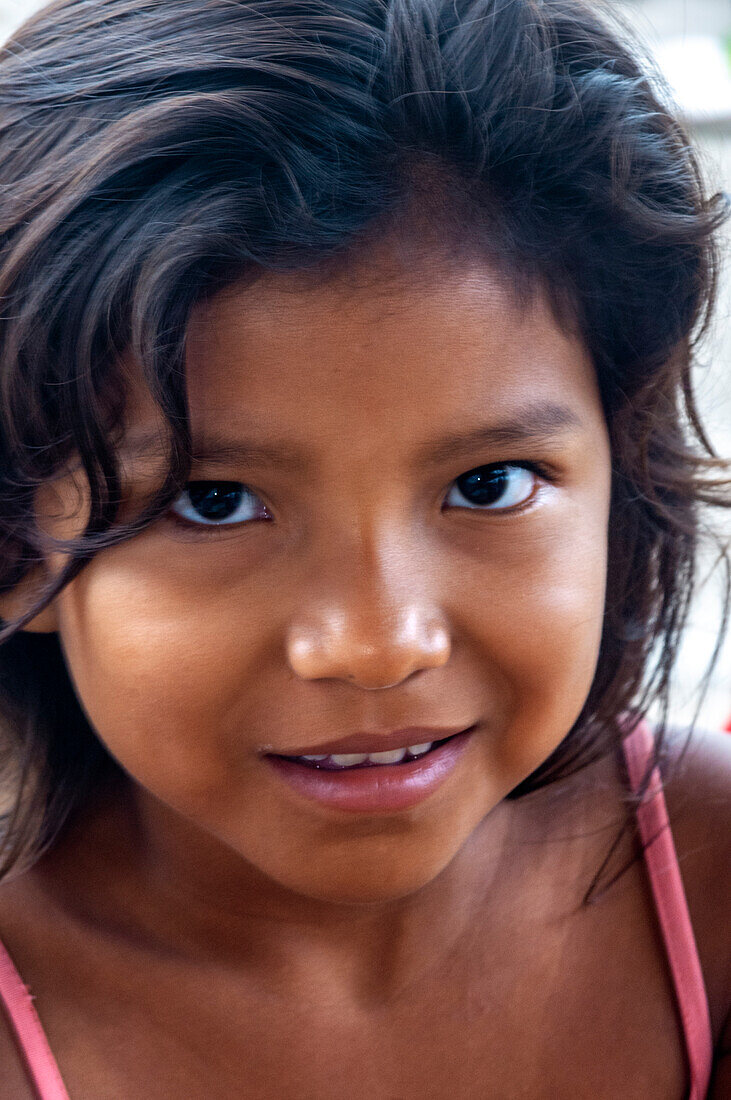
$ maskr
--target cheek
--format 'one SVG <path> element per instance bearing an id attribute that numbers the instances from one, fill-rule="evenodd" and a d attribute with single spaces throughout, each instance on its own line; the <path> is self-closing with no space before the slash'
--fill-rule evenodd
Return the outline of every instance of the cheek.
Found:
<path id="1" fill-rule="evenodd" d="M 246 694 L 246 655 L 256 651 L 259 626 L 240 613 L 233 620 L 230 597 L 222 590 L 217 601 L 202 600 L 195 585 L 182 585 L 158 568 L 152 569 L 133 542 L 100 554 L 59 597 L 59 624 L 68 668 L 88 718 L 112 754 L 140 782 L 164 798 L 204 800 L 236 764 L 237 740 L 230 737 L 233 709 L 241 722 L 241 697 Z"/>
<path id="2" fill-rule="evenodd" d="M 504 775 L 509 789 L 528 775 L 551 754 L 571 728 L 582 709 L 595 674 L 603 626 L 606 584 L 606 528 L 599 525 L 582 533 L 548 532 L 533 540 L 527 539 L 507 560 L 494 562 L 490 574 L 490 589 L 484 600 L 483 645 L 488 680 L 500 703 L 500 732 L 490 743 L 491 767 L 496 775 Z"/>

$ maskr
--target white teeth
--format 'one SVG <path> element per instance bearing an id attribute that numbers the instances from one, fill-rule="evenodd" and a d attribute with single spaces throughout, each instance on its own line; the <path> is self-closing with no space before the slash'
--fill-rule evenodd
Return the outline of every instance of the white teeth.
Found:
<path id="1" fill-rule="evenodd" d="M 372 753 L 368 754 L 368 759 L 375 764 L 394 764 L 404 760 L 407 750 L 404 748 L 387 751 Z"/>
<path id="2" fill-rule="evenodd" d="M 299 759 L 309 762 L 319 763 L 326 760 L 332 765 L 343 768 L 358 766 L 366 762 L 377 765 L 388 765 L 397 764 L 403 761 L 408 753 L 412 757 L 421 757 L 433 747 L 434 742 L 428 742 L 392 750 L 369 753 L 334 754 L 332 755 L 320 754 L 302 755 Z"/>
<path id="3" fill-rule="evenodd" d="M 357 754 L 336 754 L 331 756 L 331 760 L 333 764 L 344 767 L 357 765 L 365 762 L 368 757 L 366 753 L 361 753 Z"/>

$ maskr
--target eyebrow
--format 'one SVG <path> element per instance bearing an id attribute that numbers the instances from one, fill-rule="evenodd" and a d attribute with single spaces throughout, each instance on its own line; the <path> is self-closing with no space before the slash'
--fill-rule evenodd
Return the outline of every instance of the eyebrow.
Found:
<path id="1" fill-rule="evenodd" d="M 570 407 L 549 402 L 525 406 L 517 410 L 509 417 L 503 420 L 475 427 L 464 432 L 426 441 L 417 448 L 416 455 L 417 462 L 440 464 L 454 458 L 459 458 L 481 446 L 513 446 L 525 443 L 546 442 L 571 430 L 583 429 L 585 425 L 577 413 Z"/>
<path id="2" fill-rule="evenodd" d="M 513 446 L 525 443 L 547 442 L 552 438 L 586 426 L 578 415 L 571 407 L 549 402 L 525 406 L 503 420 L 477 426 L 464 432 L 443 436 L 422 442 L 416 449 L 414 460 L 417 465 L 427 463 L 437 465 L 468 454 L 481 446 Z M 193 441 L 193 462 L 214 467 L 222 467 L 238 464 L 296 471 L 310 468 L 312 463 L 306 451 L 285 441 L 266 443 L 234 439 L 213 433 Z M 138 458 L 159 457 L 165 454 L 159 432 L 129 436 L 122 449 L 123 454 Z"/>
<path id="3" fill-rule="evenodd" d="M 192 455 L 193 462 L 218 467 L 235 464 L 290 469 L 301 469 L 308 465 L 306 452 L 284 442 L 267 444 L 230 438 L 214 432 L 193 440 Z M 131 458 L 163 458 L 166 452 L 160 432 L 132 434 L 122 443 L 121 454 Z"/>

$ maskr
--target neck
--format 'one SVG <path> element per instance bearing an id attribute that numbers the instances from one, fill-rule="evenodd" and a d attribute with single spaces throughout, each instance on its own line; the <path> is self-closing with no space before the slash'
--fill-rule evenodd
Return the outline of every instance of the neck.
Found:
<path id="1" fill-rule="evenodd" d="M 575 908 L 609 833 L 605 829 L 617 823 L 616 807 L 604 817 L 605 828 L 587 860 L 585 808 L 593 798 L 566 799 L 553 789 L 516 801 L 504 801 L 488 814 L 446 868 L 423 888 L 404 897 L 363 904 L 348 904 L 301 896 L 274 882 L 236 852 L 136 786 L 130 786 L 114 801 L 81 817 L 61 844 L 41 864 L 66 906 L 99 927 L 139 944 L 143 950 L 238 971 L 265 979 L 268 987 L 295 997 L 321 989 L 323 996 L 382 1003 L 434 972 L 457 951 L 469 951 L 473 940 L 491 944 L 496 956 L 512 947 L 517 921 L 532 918 L 520 909 L 527 882 L 545 918 L 546 905 Z M 572 807 L 569 816 L 556 814 L 548 803 Z"/>

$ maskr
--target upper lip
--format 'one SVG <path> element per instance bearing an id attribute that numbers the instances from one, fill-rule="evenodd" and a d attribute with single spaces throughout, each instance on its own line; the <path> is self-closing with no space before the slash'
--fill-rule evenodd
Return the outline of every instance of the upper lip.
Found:
<path id="1" fill-rule="evenodd" d="M 413 726 L 389 732 L 359 732 L 334 740 L 291 750 L 280 751 L 274 755 L 290 756 L 323 755 L 362 753 L 370 754 L 423 743 L 439 741 L 463 732 L 472 727 L 419 727 Z"/>

